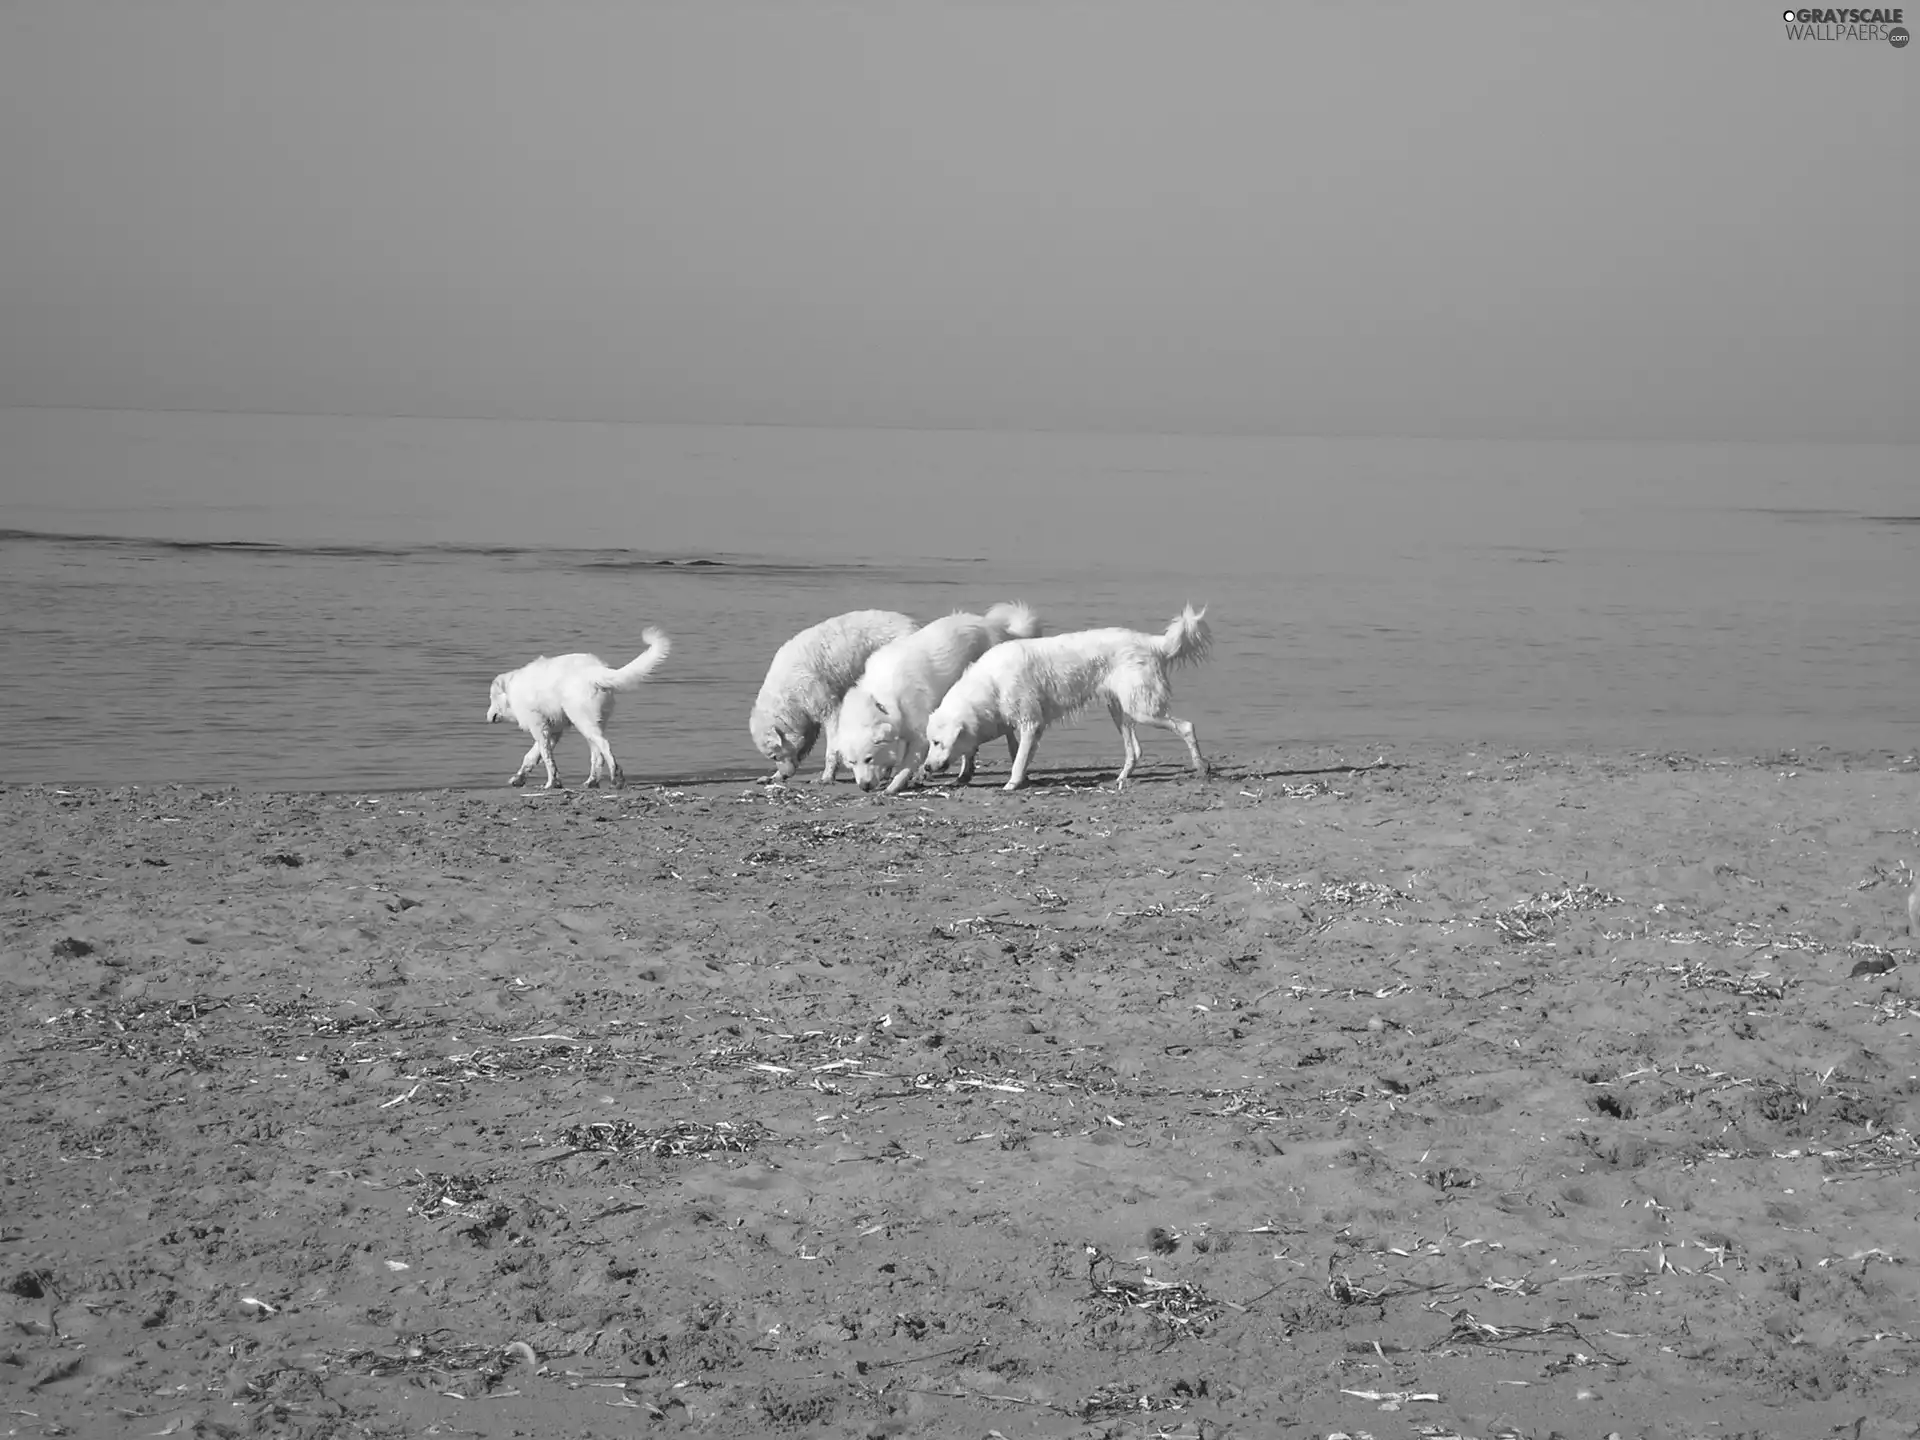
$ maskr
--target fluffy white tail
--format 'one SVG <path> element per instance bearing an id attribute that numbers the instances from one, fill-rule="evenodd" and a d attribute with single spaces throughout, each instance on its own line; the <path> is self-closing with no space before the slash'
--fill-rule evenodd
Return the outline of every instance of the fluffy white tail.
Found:
<path id="1" fill-rule="evenodd" d="M 1043 632 L 1038 616 L 1023 602 L 1003 602 L 988 609 L 984 618 L 997 643 L 1010 639 L 1030 639 L 1039 637 Z"/>
<path id="2" fill-rule="evenodd" d="M 624 689 L 637 684 L 653 672 L 670 655 L 672 647 L 670 637 L 658 627 L 648 626 L 641 633 L 649 648 L 625 666 L 618 669 L 609 669 L 595 682 L 605 688 Z"/>
<path id="3" fill-rule="evenodd" d="M 1205 619 L 1206 606 L 1196 610 L 1189 601 L 1181 615 L 1173 619 L 1156 645 L 1169 664 L 1197 664 L 1206 658 L 1210 651 L 1212 642 L 1211 630 Z"/>

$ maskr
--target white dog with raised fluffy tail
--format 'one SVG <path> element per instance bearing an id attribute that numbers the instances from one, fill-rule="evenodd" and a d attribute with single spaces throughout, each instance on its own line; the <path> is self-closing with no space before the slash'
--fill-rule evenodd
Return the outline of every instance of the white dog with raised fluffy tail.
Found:
<path id="1" fill-rule="evenodd" d="M 1012 640 L 988 650 L 947 693 L 929 720 L 927 770 L 942 771 L 956 755 L 962 762 L 957 784 L 970 779 L 978 746 L 1002 734 L 1018 741 L 1008 792 L 1023 786 L 1038 738 L 1048 726 L 1104 700 L 1123 741 L 1123 758 L 1117 784 L 1124 785 L 1140 758 L 1137 724 L 1151 724 L 1181 736 L 1197 774 L 1207 774 L 1192 723 L 1171 715 L 1170 668 L 1203 660 L 1211 648 L 1211 631 L 1201 610 L 1188 604 L 1160 636 L 1114 627 L 1026 640 Z"/>
<path id="2" fill-rule="evenodd" d="M 625 781 L 603 729 L 613 712 L 615 692 L 639 684 L 671 654 L 671 638 L 655 626 L 641 631 L 649 648 L 625 666 L 614 670 L 590 653 L 575 653 L 552 657 L 543 656 L 493 678 L 487 722 L 512 721 L 531 734 L 535 742 L 508 783 L 520 787 L 537 760 L 544 763 L 547 789 L 559 786 L 553 747 L 571 723 L 588 743 L 590 759 L 587 787 L 597 786 L 604 772 L 616 787 Z"/>
<path id="3" fill-rule="evenodd" d="M 1013 638 L 1031 639 L 1041 635 L 1040 621 L 1025 603 L 1013 602 L 992 606 L 984 616 L 962 612 L 948 615 L 873 652 L 859 681 L 845 694 L 840 713 L 837 745 L 863 791 L 885 786 L 894 795 L 916 780 L 927 754 L 926 724 L 937 705 L 972 663 L 993 647 Z"/>
<path id="4" fill-rule="evenodd" d="M 870 656 L 881 647 L 916 630 L 916 622 L 902 613 L 866 609 L 835 616 L 798 633 L 777 650 L 750 715 L 749 728 L 755 748 L 777 767 L 770 779 L 778 783 L 792 776 L 824 730 L 827 754 L 821 781 L 832 781 L 838 774 L 842 752 L 837 744 L 837 719 L 845 692 L 857 682 Z"/>

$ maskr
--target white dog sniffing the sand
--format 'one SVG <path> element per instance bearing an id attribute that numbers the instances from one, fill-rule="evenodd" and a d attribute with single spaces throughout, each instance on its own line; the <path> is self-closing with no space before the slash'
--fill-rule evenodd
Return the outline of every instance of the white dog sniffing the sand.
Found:
<path id="1" fill-rule="evenodd" d="M 835 616 L 798 633 L 777 650 L 750 715 L 749 728 L 755 748 L 777 767 L 770 779 L 777 784 L 792 776 L 824 730 L 827 752 L 821 781 L 830 781 L 837 777 L 842 753 L 837 744 L 837 721 L 843 697 L 859 678 L 870 656 L 884 645 L 913 632 L 917 623 L 902 613 L 866 609 Z"/>
<path id="2" fill-rule="evenodd" d="M 957 784 L 970 780 L 978 746 L 1000 734 L 1018 739 L 1012 774 L 1004 789 L 1012 792 L 1024 784 L 1038 738 L 1050 724 L 1072 716 L 1099 700 L 1105 702 L 1123 741 L 1123 761 L 1117 780 L 1123 787 L 1141 756 L 1135 725 L 1150 724 L 1173 731 L 1184 741 L 1196 773 L 1207 774 L 1192 723 L 1171 715 L 1170 667 L 1204 660 L 1212 644 L 1204 610 L 1187 605 L 1160 636 L 1114 627 L 1026 640 L 1012 640 L 988 650 L 946 694 L 928 721 L 926 770 L 943 770 L 956 755 L 962 762 Z"/>
<path id="3" fill-rule="evenodd" d="M 604 772 L 615 786 L 624 784 L 624 774 L 603 731 L 618 691 L 638 684 L 658 668 L 671 652 L 671 638 L 657 627 L 646 627 L 641 633 L 649 648 L 625 666 L 614 670 L 590 653 L 542 656 L 517 669 L 502 673 L 492 680 L 487 722 L 510 720 L 528 732 L 535 742 L 508 783 L 520 787 L 537 760 L 544 763 L 547 789 L 559 786 L 553 746 L 571 724 L 589 745 L 590 759 L 587 787 L 597 786 Z"/>
<path id="4" fill-rule="evenodd" d="M 869 658 L 859 681 L 846 693 L 841 706 L 837 736 L 838 750 L 851 767 L 858 787 L 870 791 L 884 784 L 889 794 L 897 794 L 916 779 L 927 753 L 926 724 L 934 709 L 972 663 L 995 646 L 1013 638 L 1031 639 L 1041 635 L 1039 618 L 1022 602 L 993 605 L 984 616 L 961 612 L 948 615 L 880 648 Z"/>

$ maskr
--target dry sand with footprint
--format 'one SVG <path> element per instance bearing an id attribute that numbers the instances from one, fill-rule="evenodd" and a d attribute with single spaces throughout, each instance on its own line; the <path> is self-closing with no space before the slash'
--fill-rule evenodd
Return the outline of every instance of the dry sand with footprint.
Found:
<path id="1" fill-rule="evenodd" d="M 1012 797 L 986 786 L 880 799 L 843 785 L 323 796 L 5 788 L 4 827 L 0 1431 L 24 1435 L 1034 1436 L 1908 1437 L 1920 1423 L 1920 1046 L 1906 905 L 1920 819 L 1920 767 L 1891 757 L 1549 757 L 1434 750 L 1358 772 L 1295 749 L 1197 781 L 1163 763 L 1122 794 L 1084 773 Z"/>

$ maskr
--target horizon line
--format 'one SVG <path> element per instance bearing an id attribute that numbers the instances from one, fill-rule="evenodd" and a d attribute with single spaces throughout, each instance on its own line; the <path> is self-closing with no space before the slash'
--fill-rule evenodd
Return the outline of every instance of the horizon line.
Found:
<path id="1" fill-rule="evenodd" d="M 1426 441 L 1509 444 L 1644 445 L 1853 445 L 1894 447 L 1920 444 L 1920 436 L 1893 439 L 1812 437 L 1777 439 L 1729 436 L 1674 438 L 1642 435 L 1608 436 L 1579 433 L 1562 435 L 1343 430 L 1184 429 L 945 423 L 941 424 L 895 423 L 834 424 L 821 422 L 758 420 L 667 420 L 622 418 L 421 413 L 403 412 L 258 409 L 180 406 L 26 403 L 0 405 L 0 410 L 143 415 L 202 415 L 243 418 L 395 420 L 412 422 L 690 429 L 771 429 L 775 430 L 947 434 L 981 434 L 1187 438 Z"/>

